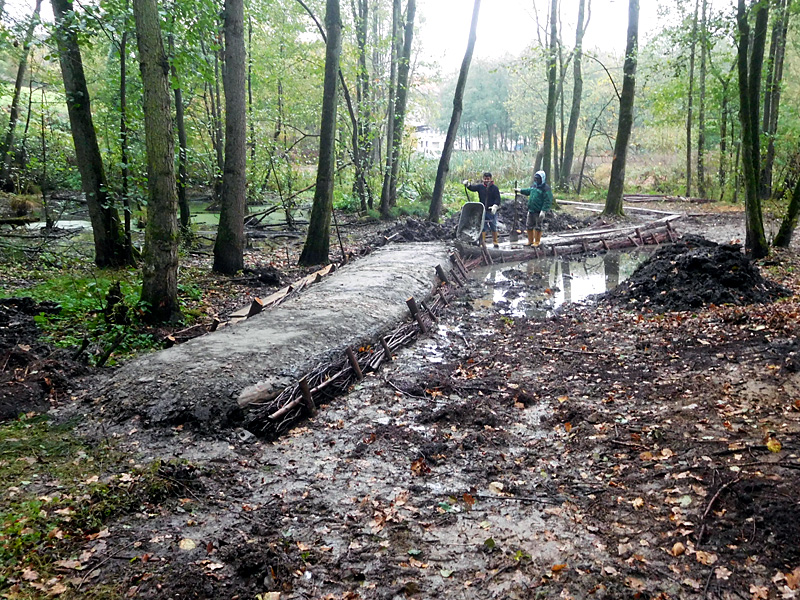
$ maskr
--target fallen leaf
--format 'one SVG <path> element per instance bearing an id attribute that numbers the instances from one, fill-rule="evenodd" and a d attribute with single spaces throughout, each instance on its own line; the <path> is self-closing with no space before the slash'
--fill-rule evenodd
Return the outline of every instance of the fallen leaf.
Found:
<path id="1" fill-rule="evenodd" d="M 768 600 L 769 594 L 769 590 L 766 586 L 761 586 L 751 585 L 749 589 L 750 593 L 752 594 L 751 599 L 754 600 Z"/>
<path id="2" fill-rule="evenodd" d="M 448 578 L 452 575 L 454 571 L 446 569 L 442 569 L 441 571 L 440 569 L 440 575 L 444 578 Z"/>
<path id="3" fill-rule="evenodd" d="M 551 571 L 554 572 L 559 572 L 563 570 L 567 569 L 567 564 L 556 564 L 551 567 Z"/>
<path id="4" fill-rule="evenodd" d="M 716 554 L 712 553 L 708 553 L 703 551 L 698 550 L 695 554 L 697 561 L 703 564 L 708 566 L 712 565 L 717 562 L 718 558 Z"/>
<path id="5" fill-rule="evenodd" d="M 715 568 L 715 575 L 717 579 L 722 580 L 728 580 L 732 573 L 733 572 L 723 566 Z"/>
<path id="6" fill-rule="evenodd" d="M 800 567 L 797 567 L 790 573 L 785 576 L 787 586 L 792 590 L 796 590 L 800 588 Z"/>
<path id="7" fill-rule="evenodd" d="M 468 493 L 464 493 L 463 496 L 463 500 L 468 507 L 472 507 L 475 503 L 475 498 L 471 495 Z"/>
<path id="8" fill-rule="evenodd" d="M 29 568 L 25 568 L 22 573 L 22 579 L 26 581 L 36 581 L 39 577 L 39 573 L 34 570 Z"/>
<path id="9" fill-rule="evenodd" d="M 78 570 L 82 568 L 81 562 L 77 560 L 58 560 L 55 564 L 60 567 L 73 570 Z"/>
<path id="10" fill-rule="evenodd" d="M 499 495 L 503 495 L 504 485 L 500 482 L 491 482 L 488 487 L 490 492 Z"/>
<path id="11" fill-rule="evenodd" d="M 782 447 L 781 443 L 776 439 L 771 437 L 766 443 L 767 448 L 771 452 L 776 453 L 781 451 Z"/>
<path id="12" fill-rule="evenodd" d="M 187 551 L 195 549 L 197 547 L 197 543 L 193 540 L 189 538 L 183 538 L 179 543 L 180 549 Z"/>
<path id="13" fill-rule="evenodd" d="M 676 542 L 673 546 L 671 552 L 672 556 L 680 556 L 684 554 L 686 549 L 683 543 L 679 542 Z"/>
<path id="14" fill-rule="evenodd" d="M 631 503 L 634 508 L 638 510 L 644 506 L 644 500 L 640 497 L 635 498 Z"/>

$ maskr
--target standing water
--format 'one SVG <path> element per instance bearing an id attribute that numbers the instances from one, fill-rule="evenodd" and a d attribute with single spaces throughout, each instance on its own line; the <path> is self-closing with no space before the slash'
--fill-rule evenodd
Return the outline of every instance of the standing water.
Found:
<path id="1" fill-rule="evenodd" d="M 611 251 L 602 255 L 576 258 L 567 256 L 542 258 L 524 262 L 497 264 L 474 269 L 475 280 L 483 283 L 484 293 L 474 301 L 475 308 L 493 307 L 509 317 L 531 317 L 540 318 L 549 316 L 564 303 L 580 302 L 595 294 L 600 294 L 613 289 L 632 274 L 636 267 L 650 257 L 648 252 L 627 252 Z"/>

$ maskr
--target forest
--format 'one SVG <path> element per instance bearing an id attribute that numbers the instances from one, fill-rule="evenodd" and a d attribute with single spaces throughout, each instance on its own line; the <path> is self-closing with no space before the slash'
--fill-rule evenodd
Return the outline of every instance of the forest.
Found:
<path id="1" fill-rule="evenodd" d="M 0 0 L 0 477 L 0 596 L 7 598 L 320 598 L 795 598 L 800 591 L 800 458 L 797 220 L 800 215 L 800 5 L 793 0 L 664 0 L 654 9 L 640 0 L 542 0 L 452 3 L 471 26 L 450 33 L 460 69 L 438 60 L 424 35 L 434 0 Z M 482 54 L 479 45 L 499 33 L 482 29 L 482 14 L 511 7 L 528 25 L 528 42 L 520 52 Z M 617 41 L 597 44 L 611 1 L 625 10 Z M 488 170 L 502 198 L 492 211 L 480 182 Z M 552 206 L 532 208 L 536 189 L 553 193 Z M 482 214 L 474 236 L 465 226 L 469 206 Z"/>

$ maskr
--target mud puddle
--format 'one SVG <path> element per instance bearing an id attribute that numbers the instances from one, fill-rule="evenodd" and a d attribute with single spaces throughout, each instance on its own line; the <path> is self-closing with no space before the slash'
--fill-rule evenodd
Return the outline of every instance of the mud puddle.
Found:
<path id="1" fill-rule="evenodd" d="M 604 293 L 615 288 L 632 274 L 638 266 L 650 257 L 650 252 L 640 251 L 636 252 L 609 252 L 603 255 L 584 257 L 549 257 L 523 262 L 496 264 L 478 268 L 473 273 L 474 279 L 483 286 L 472 303 L 475 309 L 495 307 L 501 314 L 510 317 L 547 318 L 565 304 L 581 302 L 594 295 Z"/>

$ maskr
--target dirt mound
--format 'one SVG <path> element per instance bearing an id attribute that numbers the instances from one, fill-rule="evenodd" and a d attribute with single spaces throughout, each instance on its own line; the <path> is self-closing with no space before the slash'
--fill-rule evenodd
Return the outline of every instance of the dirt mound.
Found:
<path id="1" fill-rule="evenodd" d="M 434 223 L 429 221 L 409 218 L 404 222 L 399 222 L 388 228 L 378 232 L 374 240 L 370 245 L 378 247 L 389 242 L 425 242 L 454 239 L 456 223 L 453 217 L 441 223 Z"/>
<path id="2" fill-rule="evenodd" d="M 0 421 L 11 419 L 28 412 L 40 412 L 48 410 L 52 403 L 58 402 L 72 391 L 75 378 L 85 375 L 88 371 L 86 366 L 71 359 L 65 350 L 54 350 L 39 339 L 39 332 L 33 317 L 43 312 L 56 314 L 61 308 L 53 303 L 36 303 L 32 298 L 18 298 L 0 299 Z"/>
<path id="3" fill-rule="evenodd" d="M 616 306 L 633 304 L 659 312 L 692 310 L 709 304 L 720 305 L 725 304 L 744 305 L 770 302 L 790 294 L 788 290 L 762 277 L 756 265 L 742 253 L 740 244 L 720 245 L 698 236 L 688 236 L 679 242 L 656 252 L 652 257 L 638 267 L 631 277 L 616 288 L 600 297 L 605 301 Z"/>

